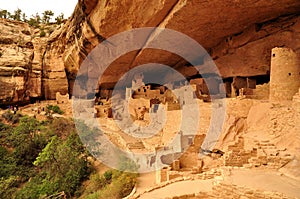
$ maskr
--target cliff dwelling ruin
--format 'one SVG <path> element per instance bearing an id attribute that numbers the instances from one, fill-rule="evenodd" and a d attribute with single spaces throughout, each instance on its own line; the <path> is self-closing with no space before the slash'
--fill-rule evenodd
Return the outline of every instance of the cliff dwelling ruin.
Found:
<path id="1" fill-rule="evenodd" d="M 276 198 L 300 198 L 300 122 L 300 0 L 287 0 L 283 2 L 265 1 L 197 1 L 193 0 L 163 1 L 156 0 L 135 2 L 127 1 L 116 1 L 80 0 L 71 16 L 44 37 L 39 36 L 40 30 L 23 22 L 0 17 L 0 114 L 22 114 L 44 122 L 62 118 L 74 122 L 74 128 L 85 127 L 85 131 L 77 133 L 89 151 L 88 162 L 97 165 L 95 172 L 118 168 L 122 158 L 130 160 L 140 174 L 127 198 L 162 198 L 183 199 L 214 198 Z M 190 41 L 177 46 L 181 39 L 165 33 L 172 30 Z M 194 48 L 193 43 L 198 43 L 201 48 Z M 86 184 L 94 179 L 87 177 Z M 0 122 L 9 123 L 3 117 Z M 51 110 L 54 106 L 61 111 Z M 144 34 L 136 34 L 145 29 Z M 18 111 L 14 111 L 13 107 L 19 107 Z M 66 128 L 62 125 L 56 128 Z"/>

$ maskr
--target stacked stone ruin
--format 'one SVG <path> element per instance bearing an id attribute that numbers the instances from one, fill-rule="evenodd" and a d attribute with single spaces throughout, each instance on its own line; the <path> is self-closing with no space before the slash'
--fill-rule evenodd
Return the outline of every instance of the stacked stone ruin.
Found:
<path id="1" fill-rule="evenodd" d="M 272 144 L 269 140 L 259 141 L 261 142 L 255 141 L 255 144 L 251 150 L 244 150 L 244 138 L 240 137 L 236 143 L 229 145 L 226 154 L 224 158 L 224 166 L 241 167 L 251 168 L 258 167 L 266 167 L 270 169 L 278 169 L 290 162 L 292 157 L 290 153 L 286 152 L 286 148 L 280 149 L 277 148 L 273 142 Z"/>

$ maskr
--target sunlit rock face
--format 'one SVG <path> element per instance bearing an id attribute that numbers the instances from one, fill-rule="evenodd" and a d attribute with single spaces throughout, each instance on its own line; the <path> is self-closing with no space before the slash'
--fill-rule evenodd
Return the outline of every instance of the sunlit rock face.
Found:
<path id="1" fill-rule="evenodd" d="M 55 54 L 49 55 L 48 49 L 57 48 L 59 46 L 51 46 L 47 37 L 39 37 L 39 30 L 32 28 L 26 23 L 3 19 L 0 19 L 0 89 L 0 104 L 8 104 L 21 101 L 28 101 L 31 99 L 43 98 L 48 99 L 55 99 L 56 92 L 68 93 L 68 84 L 65 70 L 63 62 L 58 59 L 59 55 Z"/>
<path id="2" fill-rule="evenodd" d="M 68 75 L 69 84 L 72 84 L 80 65 L 90 51 L 105 39 L 118 33 L 136 28 L 147 27 L 155 27 L 168 28 L 185 34 L 198 42 L 209 52 L 217 65 L 223 77 L 264 75 L 270 72 L 270 53 L 272 48 L 276 46 L 286 46 L 296 50 L 299 43 L 299 17 L 295 14 L 300 8 L 299 1 L 291 0 L 287 2 L 269 1 L 206 1 L 160 1 L 156 0 L 146 1 L 102 1 L 93 1 L 80 1 L 72 16 L 62 30 L 58 40 L 52 44 L 64 43 L 63 61 Z M 116 60 L 105 72 L 101 79 L 102 86 L 112 87 L 126 71 L 138 65 L 151 62 L 164 64 L 174 67 L 185 75 L 190 76 L 194 75 L 198 72 L 192 67 L 185 67 L 188 63 L 180 57 L 169 52 L 155 49 L 142 49 L 144 50 L 130 52 Z"/>
<path id="3" fill-rule="evenodd" d="M 21 101 L 28 96 L 36 97 L 41 96 L 41 73 L 42 69 L 39 60 L 36 64 L 37 59 L 34 59 L 35 51 L 40 48 L 39 42 L 32 38 L 32 31 L 30 27 L 25 23 L 8 20 L 0 19 L 0 101 L 2 102 Z"/>
<path id="4" fill-rule="evenodd" d="M 17 33 L 7 30 L 1 34 L 2 41 L 6 34 L 15 38 L 12 45 L 1 43 L 1 49 L 6 48 L 11 49 L 8 55 L 0 57 L 1 67 L 1 84 L 16 88 L 16 84 L 12 84 L 12 66 L 21 66 L 13 69 L 18 71 L 19 77 L 24 77 L 23 73 L 26 73 L 26 66 L 33 61 L 36 73 L 31 72 L 33 80 L 18 80 L 18 82 L 33 82 L 28 84 L 22 83 L 23 87 L 18 86 L 17 90 L 30 91 L 32 96 L 41 96 L 48 99 L 54 99 L 56 92 L 67 93 L 72 93 L 73 85 L 78 70 L 84 59 L 95 47 L 106 39 L 118 33 L 136 28 L 153 27 L 168 28 L 185 34 L 196 41 L 204 47 L 214 60 L 223 78 L 239 76 L 246 76 L 267 75 L 270 71 L 270 56 L 272 47 L 284 46 L 292 49 L 299 55 L 300 19 L 297 14 L 300 9 L 300 2 L 296 0 L 278 1 L 256 1 L 252 0 L 242 1 L 227 1 L 165 0 L 135 1 L 126 0 L 118 1 L 80 0 L 72 15 L 62 26 L 57 28 L 45 42 L 35 42 L 30 36 L 21 32 Z M 112 88 L 125 72 L 138 65 L 149 63 L 159 63 L 171 66 L 186 76 L 195 76 L 197 72 L 188 62 L 181 57 L 170 52 L 154 49 L 145 49 L 138 51 L 132 51 L 116 59 L 109 67 L 101 78 L 100 83 L 103 88 Z M 24 39 L 32 42 L 33 48 L 22 48 L 21 52 L 14 52 L 13 45 L 17 46 L 17 36 L 12 35 L 21 35 Z M 1 89 L 0 98 L 4 99 L 6 95 L 16 99 L 13 93 Z M 210 60 L 204 57 L 200 67 L 205 68 L 207 64 L 205 60 Z M 29 28 L 26 24 L 21 24 L 19 30 Z M 15 56 L 12 62 L 6 61 L 10 56 Z M 34 85 L 29 88 L 25 85 Z M 147 42 L 151 42 L 151 38 Z"/>

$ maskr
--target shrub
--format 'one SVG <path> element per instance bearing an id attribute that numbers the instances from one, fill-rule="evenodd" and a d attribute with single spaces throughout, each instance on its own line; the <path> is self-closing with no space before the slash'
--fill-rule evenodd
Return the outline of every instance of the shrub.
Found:
<path id="1" fill-rule="evenodd" d="M 46 36 L 46 32 L 43 30 L 41 30 L 40 35 L 40 37 L 45 37 Z"/>
<path id="2" fill-rule="evenodd" d="M 65 138 L 73 132 L 75 132 L 75 126 L 73 122 L 68 119 L 64 118 L 54 118 L 51 123 L 50 125 L 50 129 L 58 136 L 62 138 Z"/>
<path id="3" fill-rule="evenodd" d="M 38 21 L 36 19 L 32 18 L 30 18 L 28 22 L 29 25 L 35 27 L 35 28 L 39 28 L 39 26 L 40 26 Z"/>
<path id="4" fill-rule="evenodd" d="M 60 109 L 60 107 L 56 105 L 47 105 L 46 110 L 47 108 L 46 113 L 48 114 L 52 111 L 54 113 L 61 114 L 65 113 Z"/>
<path id="5" fill-rule="evenodd" d="M 112 178 L 112 170 L 107 170 L 109 171 L 106 171 L 103 175 L 105 179 L 108 183 L 110 183 Z"/>
<path id="6" fill-rule="evenodd" d="M 79 143 L 70 135 L 64 142 L 55 135 L 52 139 L 42 151 L 36 159 L 33 164 L 41 169 L 45 173 L 47 177 L 42 181 L 43 191 L 39 194 L 43 194 L 50 195 L 59 192 L 63 191 L 69 196 L 75 195 L 74 194 L 81 184 L 82 180 L 86 178 L 89 173 L 88 164 L 86 156 L 81 146 L 75 146 Z"/>
<path id="7" fill-rule="evenodd" d="M 137 174 L 124 172 L 117 170 L 108 170 L 101 176 L 97 174 L 92 175 L 90 184 L 87 188 L 86 192 L 88 192 L 88 195 L 85 195 L 84 198 L 91 199 L 103 199 L 107 198 L 114 199 L 120 199 L 130 194 L 136 183 Z"/>
<path id="8" fill-rule="evenodd" d="M 41 122 L 31 117 L 26 116 L 20 118 L 19 123 L 15 126 L 5 124 L 0 121 L 0 142 L 0 163 L 1 167 L 0 172 L 0 199 L 13 198 L 31 199 L 40 198 L 45 198 L 63 191 L 70 198 L 75 195 L 80 197 L 81 191 L 79 188 L 84 180 L 87 178 L 91 171 L 90 165 L 87 160 L 88 154 L 85 148 L 82 144 L 78 135 L 74 131 L 75 127 L 73 121 L 62 118 L 53 119 L 52 121 L 45 121 Z M 102 175 L 95 178 L 95 189 L 101 189 L 107 185 L 107 179 Z M 59 128 L 66 128 L 68 132 L 60 137 L 57 136 Z M 10 119 L 13 114 L 8 113 L 4 116 Z M 91 192 L 96 190 L 91 188 Z"/>
<path id="9" fill-rule="evenodd" d="M 18 182 L 18 178 L 14 176 L 12 176 L 6 179 L 2 178 L 0 180 L 0 198 L 4 199 L 15 198 L 14 196 L 17 190 Z"/>
<path id="10" fill-rule="evenodd" d="M 8 110 L 8 111 L 2 114 L 2 118 L 3 118 L 8 122 L 13 123 L 11 124 L 15 124 L 19 122 L 20 117 L 22 117 L 22 115 L 18 113 L 17 114 L 13 114 L 12 112 Z"/>
<path id="11" fill-rule="evenodd" d="M 0 163 L 1 167 L 0 174 L 0 179 L 4 178 L 8 178 L 11 174 L 12 176 L 16 168 L 16 165 L 14 161 L 11 156 L 11 153 L 4 147 L 0 145 Z"/>

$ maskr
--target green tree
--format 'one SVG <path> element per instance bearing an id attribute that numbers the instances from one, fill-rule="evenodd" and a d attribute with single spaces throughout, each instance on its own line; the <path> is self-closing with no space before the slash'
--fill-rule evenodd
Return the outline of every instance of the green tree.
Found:
<path id="1" fill-rule="evenodd" d="M 64 15 L 62 12 L 60 15 L 55 18 L 56 24 L 58 24 L 58 25 L 62 23 L 64 19 Z"/>
<path id="2" fill-rule="evenodd" d="M 86 154 L 84 148 L 81 143 L 77 135 L 74 133 L 69 136 L 67 140 L 63 141 L 56 136 L 55 135 L 42 151 L 34 162 L 33 164 L 40 167 L 46 176 L 42 186 L 45 187 L 41 190 L 48 190 L 44 194 L 51 195 L 49 194 L 57 193 L 63 191 L 70 196 L 74 194 L 77 189 L 81 184 L 81 181 L 87 176 L 88 172 L 88 163 Z"/>
<path id="3" fill-rule="evenodd" d="M 46 36 L 46 32 L 43 30 L 41 30 L 40 35 L 40 37 L 45 37 Z"/>
<path id="4" fill-rule="evenodd" d="M 14 15 L 12 16 L 14 20 L 21 21 L 22 11 L 22 10 L 18 8 L 18 9 L 14 11 Z"/>
<path id="5" fill-rule="evenodd" d="M 35 16 L 33 14 L 28 21 L 27 21 L 29 25 L 34 27 L 37 28 L 38 28 L 40 23 L 41 23 L 41 18 L 39 14 L 37 12 Z"/>
<path id="6" fill-rule="evenodd" d="M 49 24 L 49 23 L 51 19 L 54 14 L 51 10 L 47 10 L 43 12 L 42 22 L 45 24 Z"/>
<path id="7" fill-rule="evenodd" d="M 27 17 L 25 13 L 23 13 L 22 16 L 22 20 L 23 22 L 27 22 Z"/>
<path id="8" fill-rule="evenodd" d="M 23 117 L 20 121 L 19 126 L 15 127 L 10 137 L 8 138 L 14 149 L 13 155 L 17 165 L 21 167 L 28 168 L 32 167 L 32 163 L 38 155 L 41 150 L 45 147 L 46 143 L 46 139 L 40 132 L 42 129 L 40 122 L 35 119 L 36 118 L 28 117 Z"/>
<path id="9" fill-rule="evenodd" d="M 37 12 L 36 15 L 35 14 L 34 18 L 39 25 L 41 22 L 41 18 L 39 14 Z"/>
<path id="10" fill-rule="evenodd" d="M 9 15 L 7 14 L 10 13 L 6 10 L 0 10 L 0 18 L 4 18 L 4 19 L 8 18 Z"/>
<path id="11" fill-rule="evenodd" d="M 46 113 L 48 114 L 52 111 L 54 113 L 61 114 L 65 113 L 60 109 L 60 107 L 56 105 L 47 105 L 46 110 L 47 108 Z M 43 36 L 47 35 L 46 34 L 45 31 Z M 42 29 L 41 34 L 43 31 Z"/>
<path id="12" fill-rule="evenodd" d="M 9 12 L 7 14 L 7 19 L 11 19 L 14 20 L 14 15 Z"/>

